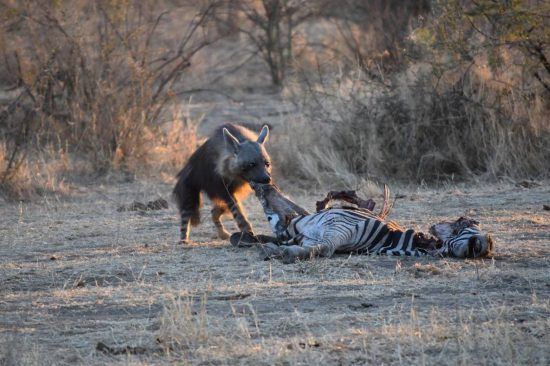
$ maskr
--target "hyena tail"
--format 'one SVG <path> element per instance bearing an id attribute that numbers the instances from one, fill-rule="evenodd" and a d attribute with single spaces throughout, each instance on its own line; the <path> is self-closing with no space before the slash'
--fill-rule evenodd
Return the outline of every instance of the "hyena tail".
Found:
<path id="1" fill-rule="evenodd" d="M 190 181 L 190 167 L 187 166 L 178 173 L 177 177 L 178 179 L 173 191 L 173 196 L 179 209 L 182 221 L 187 220 L 194 226 L 198 225 L 200 222 L 200 211 L 201 203 L 200 190 L 194 188 Z"/>

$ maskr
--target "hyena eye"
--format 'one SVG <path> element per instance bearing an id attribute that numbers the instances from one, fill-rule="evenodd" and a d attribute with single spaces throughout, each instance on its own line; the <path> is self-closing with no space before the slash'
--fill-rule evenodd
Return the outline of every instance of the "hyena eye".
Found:
<path id="1" fill-rule="evenodd" d="M 268 169 L 270 167 L 271 163 L 269 161 L 265 161 L 265 165 Z"/>
<path id="2" fill-rule="evenodd" d="M 250 163 L 248 163 L 247 166 L 248 169 L 251 169 L 255 167 L 256 163 L 252 162 Z"/>

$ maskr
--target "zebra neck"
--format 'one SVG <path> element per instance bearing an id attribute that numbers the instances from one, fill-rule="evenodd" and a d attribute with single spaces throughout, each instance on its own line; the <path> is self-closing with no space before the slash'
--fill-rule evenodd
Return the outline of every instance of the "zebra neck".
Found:
<path id="1" fill-rule="evenodd" d="M 421 232 L 415 232 L 413 239 L 413 247 L 416 249 L 425 250 L 429 252 L 437 250 L 443 246 L 443 242 L 432 236 L 427 236 Z"/>
<path id="2" fill-rule="evenodd" d="M 272 231 L 279 237 L 283 235 L 292 219 L 301 215 L 307 215 L 308 212 L 283 195 L 275 184 L 266 184 L 250 183 L 259 201 L 270 224 Z"/>

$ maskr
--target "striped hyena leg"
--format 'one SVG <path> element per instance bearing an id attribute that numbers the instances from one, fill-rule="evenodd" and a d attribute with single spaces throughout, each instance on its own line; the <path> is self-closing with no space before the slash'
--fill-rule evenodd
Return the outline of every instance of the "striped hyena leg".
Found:
<path id="1" fill-rule="evenodd" d="M 181 210 L 180 213 L 180 243 L 185 244 L 188 242 L 189 238 L 189 232 L 190 222 L 192 214 L 192 212 L 183 210 Z"/>
<path id="2" fill-rule="evenodd" d="M 218 202 L 214 202 L 214 208 L 211 210 L 212 220 L 216 228 L 218 237 L 223 240 L 228 239 L 230 235 L 225 229 L 221 221 L 221 216 L 228 212 L 227 206 L 223 203 Z"/>
<path id="3" fill-rule="evenodd" d="M 193 206 L 189 206 L 185 205 L 180 208 L 180 217 L 181 221 L 180 232 L 180 243 L 185 244 L 189 241 L 189 231 L 190 225 L 197 226 L 200 222 L 200 214 L 198 209 L 200 205 L 200 195 L 199 197 L 199 202 L 197 206 L 194 202 Z"/>
<path id="4" fill-rule="evenodd" d="M 233 196 L 226 200 L 226 203 L 230 210 L 241 232 L 247 232 L 252 233 L 253 231 L 251 225 L 242 211 L 240 204 L 237 200 L 237 198 Z"/>
<path id="5" fill-rule="evenodd" d="M 190 224 L 194 226 L 198 225 L 200 221 L 200 214 L 199 210 L 201 203 L 200 191 L 192 188 L 185 184 L 185 181 L 179 181 L 173 193 L 177 204 L 180 216 L 180 243 L 187 243 L 189 239 L 189 230 Z"/>

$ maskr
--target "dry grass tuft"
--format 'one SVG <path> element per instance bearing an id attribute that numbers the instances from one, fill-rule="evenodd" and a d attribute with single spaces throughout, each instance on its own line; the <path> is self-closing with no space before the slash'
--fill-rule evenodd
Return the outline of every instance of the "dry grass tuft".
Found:
<path id="1" fill-rule="evenodd" d="M 163 311 L 159 321 L 160 327 L 157 333 L 156 339 L 165 349 L 166 353 L 180 359 L 184 359 L 192 361 L 205 361 L 220 358 L 239 357 L 258 350 L 259 346 L 252 343 L 252 336 L 259 333 L 257 321 L 251 328 L 245 315 L 237 313 L 236 309 L 232 308 L 232 316 L 225 317 L 213 316 L 207 313 L 206 305 L 209 296 L 205 293 L 198 296 L 180 296 L 168 295 L 164 303 Z"/>
<path id="2" fill-rule="evenodd" d="M 174 112 L 174 118 L 165 124 L 163 132 L 151 139 L 150 146 L 145 162 L 137 161 L 135 163 L 148 169 L 148 175 L 151 176 L 151 170 L 157 174 L 159 174 L 162 181 L 173 184 L 175 180 L 175 173 L 184 166 L 190 156 L 203 141 L 204 139 L 200 137 L 197 130 L 201 120 L 194 120 L 187 116 L 181 114 L 181 112 Z"/>
<path id="3" fill-rule="evenodd" d="M 267 336 L 268 331 L 261 328 L 254 310 L 243 316 L 233 308 L 232 316 L 221 318 L 207 313 L 207 295 L 183 297 L 172 297 L 165 303 L 157 338 L 171 357 L 193 363 L 210 362 L 225 362 L 238 359 L 268 364 L 275 362 L 334 362 L 341 356 L 349 362 L 364 362 L 378 364 L 489 364 L 501 365 L 516 364 L 543 364 L 546 356 L 543 344 L 549 337 L 547 331 L 550 321 L 530 321 L 529 318 L 539 319 L 550 310 L 548 302 L 530 304 L 528 311 L 522 315 L 518 307 L 482 305 L 455 310 L 450 313 L 436 305 L 426 308 L 415 306 L 413 297 L 410 310 L 398 305 L 382 309 L 370 309 L 372 304 L 365 308 L 368 325 L 364 328 L 352 327 L 348 329 L 343 328 L 324 336 L 314 335 L 304 323 L 303 314 L 296 313 L 279 321 L 275 328 L 280 332 L 294 335 L 280 339 L 273 335 Z M 309 276 L 317 273 L 317 269 L 299 271 Z M 317 268 L 315 262 L 305 262 L 298 267 L 310 266 Z M 526 317 L 518 327 L 516 316 Z M 365 325 L 363 316 L 359 316 L 359 321 Z M 326 358 L 326 352 L 335 356 Z"/>
<path id="4" fill-rule="evenodd" d="M 7 334 L 0 334 L 0 365 L 5 366 L 34 365 L 33 366 L 49 365 L 52 364 L 52 358 L 38 345 L 30 343 L 29 341 L 22 336 L 15 333 Z"/>
<path id="5" fill-rule="evenodd" d="M 71 193 L 71 184 L 65 179 L 77 168 L 78 164 L 75 164 L 63 150 L 55 151 L 50 147 L 34 158 L 25 157 L 19 160 L 16 165 L 10 166 L 10 161 L 8 152 L 4 144 L 0 144 L 0 196 L 6 199 L 27 200 L 33 199 L 46 193 L 56 193 L 61 195 L 65 195 Z"/>
<path id="6" fill-rule="evenodd" d="M 465 309 L 457 309 L 451 313 L 443 312 L 436 307 L 425 309 L 414 307 L 408 311 L 404 309 L 392 309 L 375 320 L 375 326 L 363 329 L 355 329 L 351 331 L 357 336 L 352 340 L 352 346 L 361 348 L 369 362 L 388 364 L 442 364 L 446 365 L 467 364 L 491 364 L 498 365 L 521 364 L 544 364 L 546 357 L 543 340 L 549 338 L 547 331 L 550 322 L 526 322 L 519 327 L 511 315 L 519 309 L 501 306 L 489 307 L 481 305 L 477 308 Z M 549 311 L 549 303 L 532 306 L 530 312 L 538 313 L 542 316 Z"/>

